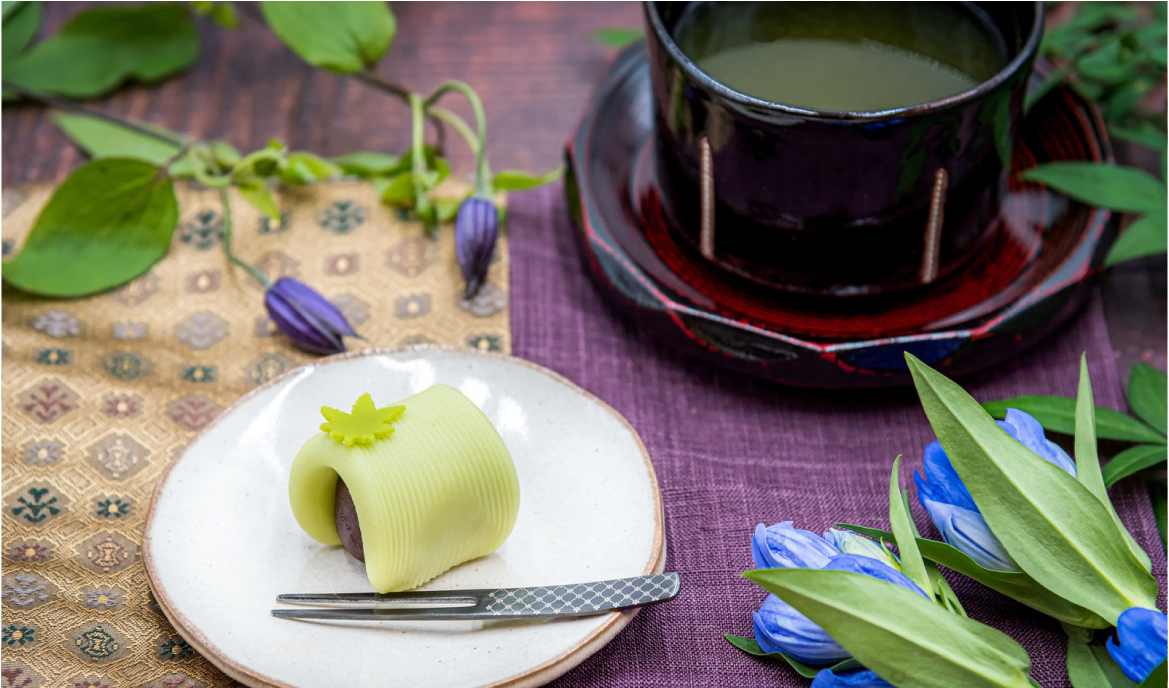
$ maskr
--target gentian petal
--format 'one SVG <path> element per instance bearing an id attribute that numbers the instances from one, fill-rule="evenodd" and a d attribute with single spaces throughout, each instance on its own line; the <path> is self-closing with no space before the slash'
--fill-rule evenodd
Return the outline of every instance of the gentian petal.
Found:
<path id="1" fill-rule="evenodd" d="M 290 302 L 296 304 L 321 321 L 327 328 L 340 335 L 351 336 L 357 336 L 351 325 L 340 311 L 320 293 L 300 281 L 290 278 L 280 278 L 270 287 L 270 291 L 274 291 Z"/>
<path id="2" fill-rule="evenodd" d="M 280 330 L 284 333 L 298 346 L 312 352 L 322 354 L 331 354 L 343 352 L 345 348 L 340 336 L 316 325 L 277 291 L 269 289 L 265 296 L 265 305 L 270 317 Z"/>
<path id="3" fill-rule="evenodd" d="M 924 476 L 919 477 L 915 470 L 915 480 L 920 492 L 924 486 L 928 498 L 934 501 L 955 505 L 969 510 L 978 511 L 974 501 L 941 445 L 940 441 L 935 441 L 925 447 L 923 459 Z"/>
<path id="4" fill-rule="evenodd" d="M 753 557 L 757 558 L 756 565 L 762 568 L 803 568 L 818 569 L 828 562 L 831 557 L 840 553 L 837 548 L 820 536 L 807 530 L 795 529 L 790 521 L 775 524 L 760 530 L 762 523 L 756 530 L 752 545 Z M 765 567 L 759 566 L 760 559 L 766 563 Z"/>
<path id="5" fill-rule="evenodd" d="M 1053 464 L 1064 470 L 1074 477 L 1076 473 L 1075 465 L 1064 451 L 1046 439 L 1042 427 L 1036 419 L 1024 412 L 1014 409 L 1006 409 L 1005 425 L 1011 426 L 1015 433 L 1004 427 L 1011 436 L 1033 452 Z"/>
<path id="6" fill-rule="evenodd" d="M 993 570 L 1017 572 L 1021 570 L 997 538 L 993 535 L 981 513 L 953 505 L 920 498 L 919 493 L 919 499 L 945 542 L 962 551 L 982 567 Z"/>
<path id="7" fill-rule="evenodd" d="M 810 688 L 893 688 L 892 684 L 883 680 L 874 672 L 870 670 L 861 670 L 848 672 L 834 673 L 829 669 L 824 669 L 817 674 Z"/>
<path id="8" fill-rule="evenodd" d="M 1135 607 L 1127 610 L 1120 615 L 1117 625 L 1117 635 L 1121 643 L 1117 644 L 1113 638 L 1109 638 L 1106 648 L 1128 679 L 1139 683 L 1145 680 L 1156 667 L 1166 660 L 1169 638 L 1166 615 L 1157 610 Z"/>
<path id="9" fill-rule="evenodd" d="M 793 607 L 774 595 L 769 595 L 757 613 L 753 613 L 756 640 L 765 652 L 781 652 L 799 661 L 813 665 L 827 665 L 849 658 L 849 654 L 821 628 Z"/>
<path id="10" fill-rule="evenodd" d="M 847 571 L 865 575 L 885 581 L 914 592 L 928 599 L 933 599 L 923 591 L 907 577 L 899 571 L 877 560 L 864 556 L 852 554 L 842 554 L 835 557 L 825 566 L 823 570 Z"/>

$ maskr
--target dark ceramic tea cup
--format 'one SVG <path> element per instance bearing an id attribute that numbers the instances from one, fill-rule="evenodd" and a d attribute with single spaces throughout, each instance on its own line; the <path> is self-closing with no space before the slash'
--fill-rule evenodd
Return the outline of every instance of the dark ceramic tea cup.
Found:
<path id="1" fill-rule="evenodd" d="M 1042 2 L 967 3 L 1001 34 L 1006 52 L 1004 68 L 972 89 L 934 102 L 874 112 L 847 112 L 809 109 L 762 100 L 735 90 L 712 78 L 681 50 L 672 33 L 687 3 L 649 2 L 644 4 L 655 110 L 654 181 L 671 234 L 735 279 L 745 279 L 788 292 L 840 296 L 889 293 L 927 285 L 959 269 L 995 231 L 1000 199 L 1006 191 L 1012 147 L 1023 106 L 1026 84 L 1043 30 Z"/>

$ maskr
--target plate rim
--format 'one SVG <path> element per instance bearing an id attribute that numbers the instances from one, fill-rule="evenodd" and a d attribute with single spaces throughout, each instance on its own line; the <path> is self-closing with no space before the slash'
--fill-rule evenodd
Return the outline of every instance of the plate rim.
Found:
<path id="1" fill-rule="evenodd" d="M 643 571 L 643 576 L 664 571 L 666 550 L 662 496 L 654 465 L 638 432 L 626 418 L 603 400 L 556 372 L 533 362 L 507 354 L 451 345 L 417 344 L 391 347 L 372 347 L 318 358 L 289 370 L 243 394 L 188 440 L 163 469 L 155 483 L 143 528 L 141 555 L 148 584 L 164 614 L 180 635 L 206 659 L 231 678 L 254 688 L 293 688 L 297 687 L 259 673 L 229 658 L 203 635 L 182 613 L 176 610 L 159 580 L 150 544 L 156 507 L 172 470 L 188 453 L 192 445 L 238 407 L 268 389 L 321 364 L 370 356 L 409 353 L 446 352 L 477 356 L 516 364 L 543 374 L 596 404 L 614 416 L 632 435 L 636 442 L 653 489 L 655 512 L 655 531 L 650 558 Z M 542 685 L 566 673 L 603 647 L 627 625 L 641 608 L 608 613 L 603 623 L 567 650 L 537 666 L 489 684 L 484 684 L 479 688 L 526 688 Z"/>

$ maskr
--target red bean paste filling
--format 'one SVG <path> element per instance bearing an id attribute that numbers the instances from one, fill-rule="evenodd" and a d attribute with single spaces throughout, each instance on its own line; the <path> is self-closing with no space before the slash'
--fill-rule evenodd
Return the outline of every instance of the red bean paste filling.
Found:
<path id="1" fill-rule="evenodd" d="M 335 523 L 343 546 L 347 553 L 358 560 L 364 562 L 364 550 L 362 536 L 355 506 L 349 490 L 344 481 L 338 478 L 335 495 Z"/>

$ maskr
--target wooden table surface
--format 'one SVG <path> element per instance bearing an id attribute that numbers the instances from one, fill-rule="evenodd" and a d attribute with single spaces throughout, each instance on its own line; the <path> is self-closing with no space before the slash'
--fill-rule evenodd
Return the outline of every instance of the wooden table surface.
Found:
<path id="1" fill-rule="evenodd" d="M 418 90 L 428 90 L 447 78 L 472 83 L 484 100 L 489 126 L 489 149 L 493 167 L 544 171 L 562 163 L 563 146 L 613 51 L 592 39 L 592 31 L 599 27 L 641 25 L 640 7 L 635 3 L 531 2 L 469 3 L 419 2 L 394 4 L 398 35 L 378 71 L 385 78 Z M 263 146 L 274 136 L 294 148 L 332 156 L 358 149 L 402 152 L 409 146 L 409 113 L 405 105 L 348 78 L 313 69 L 293 55 L 263 26 L 245 15 L 239 29 L 231 32 L 200 21 L 201 54 L 191 70 L 159 85 L 127 87 L 93 105 L 113 114 L 144 119 L 196 137 L 224 139 L 246 152 Z M 1136 360 L 1166 369 L 1166 259 L 1161 257 L 1131 262 L 1108 272 L 1102 283 L 1109 328 L 1122 377 Z M 20 103 L 3 107 L 2 184 L 60 181 L 85 158 L 47 120 L 43 107 Z M 42 34 L 56 31 L 68 17 L 92 3 L 46 3 Z M 470 156 L 453 141 L 450 146 L 456 171 L 471 169 Z M 470 111 L 452 98 L 450 107 L 469 117 Z M 1121 149 L 1122 162 L 1132 155 Z"/>

